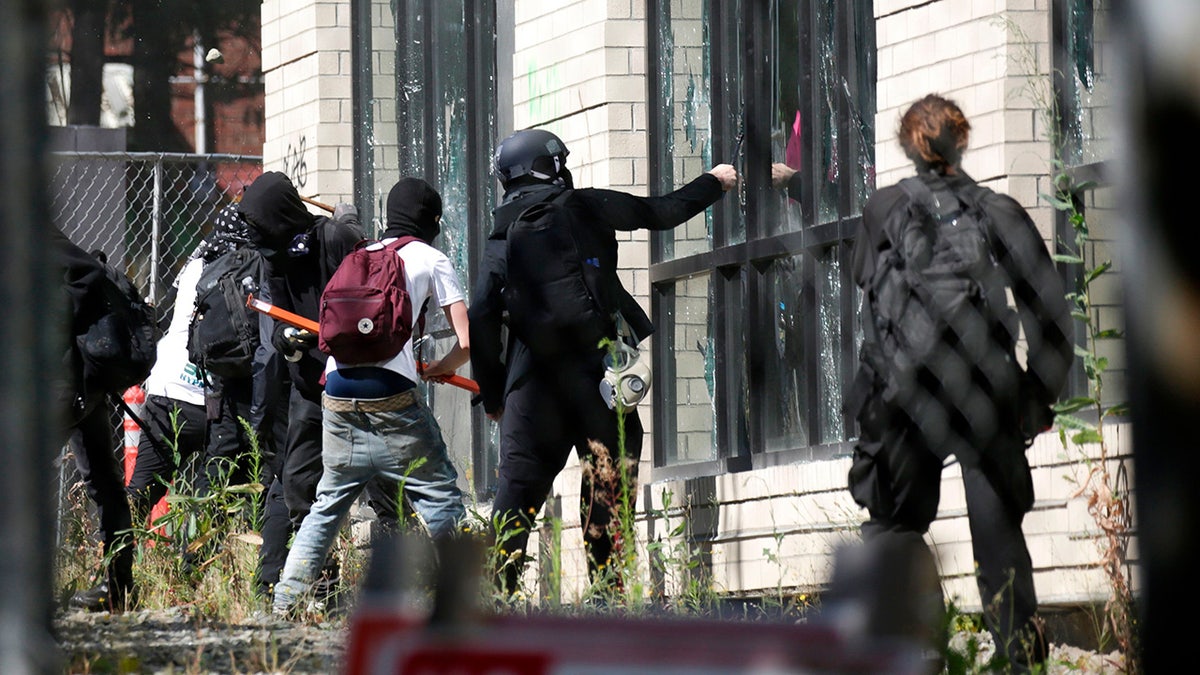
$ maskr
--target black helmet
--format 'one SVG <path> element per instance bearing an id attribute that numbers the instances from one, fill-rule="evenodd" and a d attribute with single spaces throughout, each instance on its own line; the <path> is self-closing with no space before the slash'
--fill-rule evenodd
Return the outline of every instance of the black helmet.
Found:
<path id="1" fill-rule="evenodd" d="M 496 150 L 494 158 L 494 171 L 503 185 L 513 180 L 527 175 L 541 181 L 549 182 L 558 178 L 565 165 L 565 160 L 569 152 L 561 140 L 555 134 L 539 129 L 530 129 L 515 132 L 500 143 Z"/>

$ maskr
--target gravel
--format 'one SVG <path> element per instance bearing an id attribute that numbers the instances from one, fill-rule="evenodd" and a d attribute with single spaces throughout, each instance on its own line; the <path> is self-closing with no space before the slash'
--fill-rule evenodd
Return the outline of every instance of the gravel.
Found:
<path id="1" fill-rule="evenodd" d="M 344 621 L 314 625 L 284 621 L 264 614 L 239 623 L 217 623 L 193 617 L 185 606 L 166 610 L 143 610 L 116 616 L 105 613 L 66 612 L 56 616 L 55 626 L 64 664 L 63 673 L 123 673 L 211 675 L 216 673 L 314 675 L 326 675 L 342 671 L 347 634 Z M 1047 675 L 1064 674 L 1116 675 L 1125 672 L 1123 656 L 1117 652 L 1103 654 L 1066 645 L 1052 645 L 1046 671 Z M 974 639 L 978 650 L 977 667 L 987 661 L 993 650 L 989 634 L 957 634 L 952 640 L 952 647 L 965 654 L 968 640 Z"/>

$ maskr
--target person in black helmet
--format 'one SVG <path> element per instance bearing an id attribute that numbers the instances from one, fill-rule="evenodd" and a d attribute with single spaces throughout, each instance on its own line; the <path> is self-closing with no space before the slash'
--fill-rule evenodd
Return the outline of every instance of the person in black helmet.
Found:
<path id="1" fill-rule="evenodd" d="M 578 249 L 599 252 L 590 262 L 598 265 L 612 306 L 603 309 L 620 317 L 638 342 L 653 331 L 653 323 L 617 278 L 617 231 L 666 230 L 682 224 L 718 200 L 737 183 L 737 171 L 728 164 L 717 165 L 678 190 L 662 196 L 640 197 L 613 190 L 589 188 L 575 190 L 566 162 L 568 150 L 558 136 L 541 129 L 518 131 L 498 144 L 493 168 L 505 191 L 501 203 L 494 211 L 494 228 L 487 241 L 469 312 L 472 372 L 481 389 L 475 403 L 482 404 L 488 417 L 500 424 L 499 482 L 493 510 L 497 539 L 506 555 L 495 580 L 507 594 L 516 592 L 533 515 L 540 509 L 574 446 L 583 466 L 583 532 L 592 582 L 620 582 L 606 571 L 615 546 L 610 527 L 612 500 L 588 499 L 603 488 L 591 479 L 599 454 L 615 461 L 618 455 L 618 414 L 600 395 L 600 384 L 605 375 L 604 350 L 583 348 L 550 360 L 532 351 L 509 331 L 506 345 L 501 343 L 502 318 L 506 309 L 503 293 L 507 278 L 506 235 L 509 227 L 526 208 L 572 189 L 564 204 L 566 216 L 582 226 L 576 230 L 591 241 L 579 241 Z M 636 495 L 636 473 L 644 432 L 635 407 L 624 415 L 624 453 L 629 471 L 616 471 L 631 499 Z M 607 329 L 610 336 L 617 339 L 617 317 Z"/>

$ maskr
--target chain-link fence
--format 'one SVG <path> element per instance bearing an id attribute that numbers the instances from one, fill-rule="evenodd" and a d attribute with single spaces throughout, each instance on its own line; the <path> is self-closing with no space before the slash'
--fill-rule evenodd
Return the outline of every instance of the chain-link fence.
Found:
<path id="1" fill-rule="evenodd" d="M 102 251 L 114 266 L 126 272 L 153 304 L 160 309 L 160 316 L 168 316 L 173 302 L 172 284 L 183 263 L 209 229 L 216 213 L 262 173 L 261 156 L 107 152 L 56 152 L 50 154 L 50 213 L 53 222 L 76 244 L 89 251 Z"/>
<path id="2" fill-rule="evenodd" d="M 235 199 L 263 170 L 260 156 L 104 152 L 77 152 L 50 152 L 50 219 L 76 244 L 88 251 L 102 251 L 110 263 L 127 273 L 150 302 L 156 306 L 160 317 L 170 317 L 174 303 L 173 286 L 178 273 L 203 236 L 210 231 L 216 212 Z M 78 478 L 67 444 L 55 463 L 59 478 L 59 510 L 56 536 L 61 536 L 63 511 L 71 484 Z M 121 414 L 114 409 L 114 429 L 122 429 Z M 122 454 L 126 439 L 113 439 L 119 441 L 114 451 Z"/>

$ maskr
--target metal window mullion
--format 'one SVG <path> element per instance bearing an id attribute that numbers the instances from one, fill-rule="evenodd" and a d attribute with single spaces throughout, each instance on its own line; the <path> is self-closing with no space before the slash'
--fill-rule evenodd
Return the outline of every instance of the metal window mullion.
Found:
<path id="1" fill-rule="evenodd" d="M 839 217 L 844 217 L 850 213 L 853 207 L 854 183 L 857 175 L 855 150 L 857 146 L 853 141 L 853 84 L 855 80 L 852 70 L 856 70 L 853 14 L 854 2 L 843 2 L 836 5 L 834 20 L 835 24 L 834 31 L 838 44 L 838 70 L 836 81 L 849 83 L 845 99 L 835 96 L 835 100 L 840 100 L 836 116 L 836 123 L 838 130 L 838 151 L 842 165 L 839 169 L 838 210 Z"/>
<path id="2" fill-rule="evenodd" d="M 649 188 L 652 193 L 663 193 L 671 180 L 671 161 L 665 140 L 672 131 L 669 123 L 664 123 L 664 119 L 669 120 L 672 113 L 662 95 L 664 73 L 662 68 L 648 67 L 648 111 L 659 111 L 648 115 L 647 125 L 648 135 L 647 139 L 649 163 Z M 659 35 L 664 26 L 670 24 L 670 0 L 648 0 L 646 15 L 646 64 L 659 64 L 666 55 L 662 53 Z M 653 230 L 650 234 L 650 259 L 652 264 L 662 262 L 666 239 L 673 234 Z M 656 405 L 661 405 L 661 401 L 656 397 Z"/>
<path id="3" fill-rule="evenodd" d="M 809 403 L 806 415 L 806 433 L 805 446 L 810 446 L 820 438 L 820 407 L 817 403 L 820 395 L 820 382 L 816 375 L 821 367 L 820 358 L 818 327 L 819 323 L 819 301 L 816 290 L 818 285 L 817 278 L 820 266 L 820 260 L 811 249 L 804 249 L 801 298 L 798 305 L 804 319 L 801 330 L 804 343 L 807 347 L 804 351 L 803 366 L 806 399 Z"/>
<path id="4" fill-rule="evenodd" d="M 672 321 L 663 321 L 653 340 L 653 363 L 656 371 L 655 376 L 661 384 L 654 400 L 653 464 L 656 468 L 668 465 L 667 448 L 667 430 L 673 430 L 671 437 L 678 445 L 677 419 L 678 399 L 677 389 L 671 389 L 670 385 L 676 382 L 677 374 L 674 359 L 671 358 L 672 346 L 675 342 L 676 324 Z M 668 309 L 675 306 L 675 285 L 670 283 L 653 286 L 651 292 L 651 308 L 652 316 L 657 317 L 663 316 Z M 668 395 L 672 391 L 676 391 L 675 395 Z"/>
<path id="5" fill-rule="evenodd" d="M 765 3 L 753 2 L 746 9 L 746 53 L 751 55 L 747 76 L 743 78 L 745 171 L 748 189 L 745 218 L 747 242 L 758 241 L 770 231 L 767 220 L 773 215 L 770 206 L 771 127 L 773 104 L 770 62 L 774 34 L 770 8 Z M 761 452 L 765 448 L 767 396 L 766 387 L 769 355 L 774 352 L 769 343 L 774 333 L 771 328 L 774 312 L 764 297 L 762 267 L 752 266 L 749 257 L 751 245 L 741 248 L 742 258 L 740 270 L 746 277 L 746 297 L 733 307 L 745 307 L 746 317 L 735 325 L 750 326 L 746 336 L 729 335 L 731 348 L 740 350 L 745 363 L 745 375 L 749 380 L 746 387 L 748 414 L 746 439 L 732 438 L 730 448 L 738 448 L 744 444 L 745 455 Z M 732 412 L 741 417 L 742 410 Z"/>
<path id="6" fill-rule="evenodd" d="M 497 30 L 497 4 L 495 0 L 467 0 L 474 5 L 466 10 L 467 83 L 470 99 L 466 114 L 468 128 L 467 174 L 484 189 L 468 191 L 468 213 L 474 226 L 467 226 L 468 250 L 468 267 L 473 278 L 477 277 L 490 225 L 491 206 L 495 199 L 495 182 L 490 173 L 490 160 L 496 139 L 496 125 L 501 117 L 488 118 L 488 111 L 500 110 L 497 92 L 490 83 L 500 81 L 495 65 L 500 43 Z M 490 421 L 486 419 L 481 406 L 474 406 L 471 422 L 472 432 L 472 455 L 475 466 L 483 468 L 476 476 L 474 488 L 477 500 L 485 499 L 497 467 L 488 450 L 487 441 Z"/>
<path id="7" fill-rule="evenodd" d="M 858 356 L 856 346 L 856 335 L 858 331 L 858 309 L 855 302 L 855 284 L 852 267 L 853 253 L 853 241 L 846 240 L 838 244 L 839 267 L 841 284 L 841 292 L 839 300 L 839 308 L 840 322 L 843 327 L 840 343 L 841 387 L 843 394 L 842 416 L 844 433 L 842 441 L 856 436 L 855 417 L 847 412 L 845 404 L 846 394 L 850 393 L 857 372 Z"/>
<path id="8" fill-rule="evenodd" d="M 739 435 L 740 423 L 744 403 L 739 395 L 742 384 L 742 365 L 744 361 L 738 354 L 743 344 L 738 331 L 743 322 L 741 317 L 733 316 L 742 304 L 738 297 L 739 268 L 713 268 L 709 283 L 715 285 L 713 292 L 713 333 L 716 338 L 713 405 L 716 411 L 716 439 L 718 443 L 715 454 L 717 459 L 727 459 L 738 455 L 739 448 L 743 446 Z"/>
<path id="9" fill-rule="evenodd" d="M 713 59 L 710 75 L 712 79 L 709 85 L 712 96 L 710 128 L 712 137 L 713 159 L 724 154 L 724 149 L 733 147 L 728 138 L 727 127 L 733 110 L 727 88 L 722 85 L 721 77 L 729 71 L 731 63 L 736 63 L 736 56 L 731 54 L 725 3 L 714 0 L 709 0 L 710 32 L 711 42 L 709 46 Z M 711 247 L 716 248 L 728 242 L 733 208 L 729 205 L 737 201 L 722 199 L 713 209 L 713 231 Z M 729 17 L 729 21 L 735 21 L 735 17 Z"/>
<path id="10" fill-rule="evenodd" d="M 374 133 L 373 100 L 373 59 L 371 0 L 351 0 L 351 69 L 353 137 L 353 164 L 355 168 L 353 178 L 354 201 L 360 210 L 361 222 L 373 228 L 375 209 L 374 154 L 370 140 Z"/>
<path id="11" fill-rule="evenodd" d="M 438 163 L 437 130 L 443 121 L 445 110 L 440 72 L 440 61 L 436 56 L 441 46 L 438 37 L 438 28 L 442 15 L 442 0 L 424 0 L 424 13 L 425 17 L 423 42 L 426 46 L 426 57 L 424 61 L 424 80 L 426 88 L 426 104 L 421 113 L 424 118 L 423 130 L 424 134 L 424 143 L 422 163 L 426 176 L 435 178 L 436 184 L 440 184 L 444 178 L 438 171 Z"/>
<path id="12" fill-rule="evenodd" d="M 819 143 L 815 142 L 814 130 L 818 128 L 816 122 L 820 117 L 820 106 L 815 95 L 813 64 L 820 62 L 815 56 L 812 4 L 802 2 L 798 23 L 800 34 L 797 41 L 800 48 L 796 57 L 800 59 L 797 69 L 799 76 L 799 100 L 807 103 L 802 121 L 803 128 L 809 130 L 801 137 L 801 153 L 804 178 L 800 203 L 802 225 L 814 222 L 817 211 L 817 195 L 820 183 L 818 179 L 819 157 Z"/>

